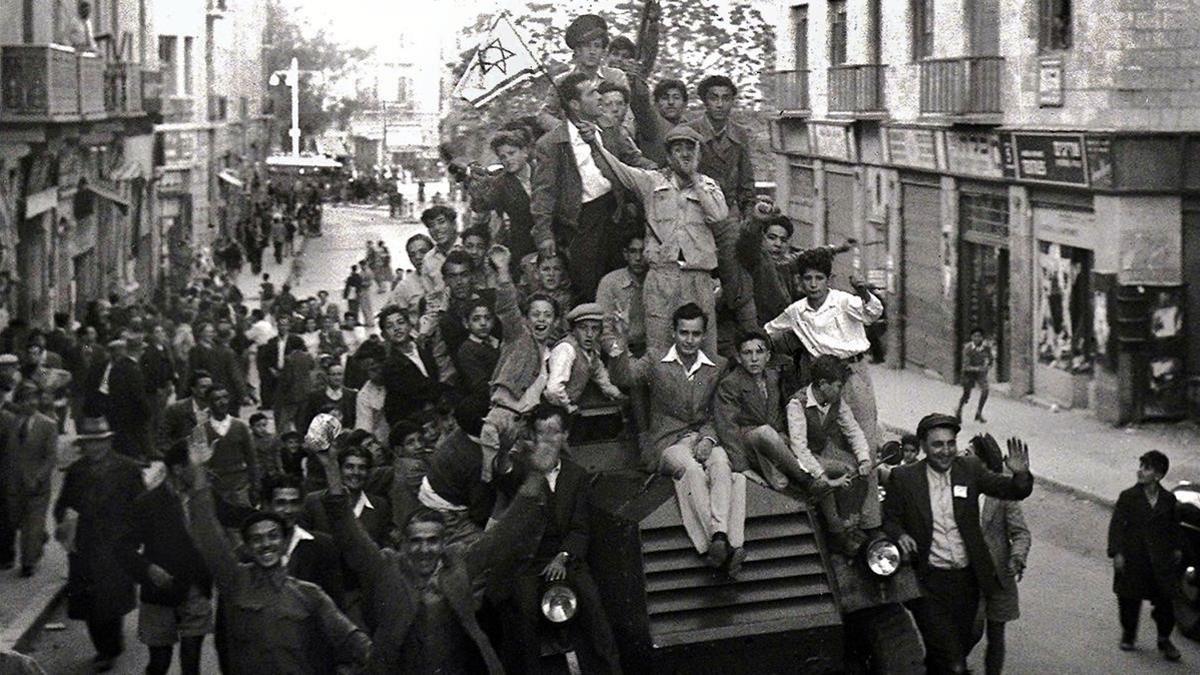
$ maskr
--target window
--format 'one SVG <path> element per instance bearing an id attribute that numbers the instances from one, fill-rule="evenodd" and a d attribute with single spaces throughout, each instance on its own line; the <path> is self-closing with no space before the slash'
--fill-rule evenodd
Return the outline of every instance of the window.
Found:
<path id="1" fill-rule="evenodd" d="M 808 7 L 804 5 L 791 8 L 792 22 L 794 33 L 794 69 L 799 70 L 807 70 L 808 34 Z"/>
<path id="2" fill-rule="evenodd" d="M 1043 51 L 1070 48 L 1072 39 L 1072 13 L 1071 0 L 1040 0 L 1039 25 L 1039 49 Z"/>
<path id="3" fill-rule="evenodd" d="M 934 5 L 933 0 L 913 0 L 913 61 L 933 56 L 934 28 Z"/>
<path id="4" fill-rule="evenodd" d="M 177 40 L 176 36 L 160 35 L 158 45 L 158 57 L 162 79 L 163 94 L 170 95 L 177 95 L 179 86 L 178 75 L 178 65 L 176 53 L 177 47 Z"/>
<path id="5" fill-rule="evenodd" d="M 839 65 L 846 62 L 847 25 L 846 0 L 829 0 L 830 49 L 830 65 Z"/>
<path id="6" fill-rule="evenodd" d="M 193 49 L 194 37 L 184 37 L 183 40 L 184 47 L 183 52 L 183 80 L 184 86 L 182 94 L 186 95 L 190 95 L 194 92 L 193 73 Z"/>

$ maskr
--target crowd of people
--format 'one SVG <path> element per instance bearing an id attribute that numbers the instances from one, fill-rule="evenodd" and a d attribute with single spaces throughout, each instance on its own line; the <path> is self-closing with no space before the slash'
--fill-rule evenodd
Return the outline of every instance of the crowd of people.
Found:
<path id="1" fill-rule="evenodd" d="M 1004 623 L 1017 618 L 1017 588 L 1031 543 L 1018 503 L 1033 489 L 1026 444 L 980 436 L 958 451 L 959 416 L 931 413 L 904 439 L 901 466 L 885 465 L 870 373 L 868 327 L 884 313 L 875 289 L 853 276 L 844 291 L 831 287 L 833 257 L 855 243 L 802 250 L 792 246 L 793 222 L 755 192 L 748 132 L 731 118 L 738 88 L 726 75 L 707 76 L 693 89 L 667 76 L 652 83 L 652 59 L 635 59 L 631 40 L 610 38 L 603 18 L 585 14 L 566 30 L 574 70 L 558 78 L 544 109 L 499 128 L 490 142 L 502 172 L 459 166 L 473 211 L 466 223 L 446 204 L 422 211 L 426 231 L 404 243 L 414 271 L 396 274 L 385 242 L 371 242 L 343 285 L 341 307 L 326 289 L 306 299 L 262 276 L 260 307 L 249 309 L 237 287 L 216 271 L 187 289 L 173 311 L 98 302 L 75 332 L 64 315 L 48 333 L 19 327 L 0 335 L 6 504 L 0 563 L 31 575 L 43 550 L 45 513 L 52 506 L 56 539 L 69 551 L 68 615 L 86 622 L 101 672 L 122 652 L 123 616 L 138 608 L 138 638 L 148 649 L 147 673 L 167 673 L 177 645 L 181 672 L 198 673 L 204 637 L 212 632 L 224 673 L 539 672 L 538 625 L 541 582 L 568 579 L 580 597 L 579 657 L 584 672 L 621 672 L 617 643 L 588 562 L 590 478 L 570 457 L 571 428 L 582 409 L 626 408 L 644 471 L 672 481 L 684 528 L 700 560 L 735 584 L 749 555 L 745 537 L 747 480 L 755 480 L 813 505 L 832 552 L 853 558 L 866 542 L 886 533 L 911 557 L 924 596 L 910 604 L 931 672 L 964 672 L 967 655 L 986 631 L 988 673 L 1004 668 Z M 56 443 L 70 419 L 79 453 L 53 506 L 49 504 Z M 963 362 L 986 372 L 989 358 L 976 343 Z M 692 95 L 703 108 L 688 116 Z"/>

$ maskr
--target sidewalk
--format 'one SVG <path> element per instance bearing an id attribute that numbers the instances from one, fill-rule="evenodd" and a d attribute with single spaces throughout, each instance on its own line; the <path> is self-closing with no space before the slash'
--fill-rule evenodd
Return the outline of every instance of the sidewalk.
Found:
<path id="1" fill-rule="evenodd" d="M 1089 410 L 1055 412 L 1033 404 L 1005 397 L 993 389 L 984 411 L 987 425 L 971 421 L 977 402 L 977 391 L 964 411 L 964 426 L 959 438 L 960 447 L 976 433 L 989 432 L 1003 444 L 1009 436 L 1019 436 L 1029 443 L 1033 473 L 1038 480 L 1056 485 L 1079 496 L 1112 507 L 1120 491 L 1134 484 L 1138 456 L 1149 450 L 1159 449 L 1171 459 L 1168 486 L 1183 480 L 1200 481 L 1200 435 L 1190 423 L 1145 425 L 1138 427 L 1116 428 L 1097 420 Z M 882 366 L 871 366 L 881 424 L 889 431 L 912 431 L 921 417 L 931 412 L 954 412 L 962 389 L 913 371 L 888 369 Z"/>

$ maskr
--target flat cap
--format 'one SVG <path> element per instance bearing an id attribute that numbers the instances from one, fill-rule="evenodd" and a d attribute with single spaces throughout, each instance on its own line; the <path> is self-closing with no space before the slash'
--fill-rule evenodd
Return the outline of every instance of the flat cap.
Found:
<path id="1" fill-rule="evenodd" d="M 957 417 L 942 413 L 932 413 L 924 417 L 919 421 L 916 434 L 919 440 L 923 440 L 930 431 L 937 428 L 951 428 L 957 433 L 961 428 L 961 422 Z"/>
<path id="2" fill-rule="evenodd" d="M 9 353 L 0 354 L 0 366 L 4 366 L 19 365 L 19 359 L 16 355 Z"/>
<path id="3" fill-rule="evenodd" d="M 574 49 L 598 37 L 607 36 L 608 28 L 605 19 L 598 15 L 592 14 L 585 14 L 574 19 L 568 27 L 565 34 L 565 42 L 569 48 Z"/>
<path id="4" fill-rule="evenodd" d="M 699 132 L 690 126 L 681 124 L 674 127 L 667 132 L 664 141 L 664 145 L 668 146 L 676 141 L 686 140 L 698 144 L 703 143 L 703 138 Z"/>
<path id="5" fill-rule="evenodd" d="M 566 318 L 569 324 L 573 324 L 579 321 L 590 320 L 602 321 L 604 314 L 603 307 L 597 303 L 592 302 L 579 304 L 567 313 Z"/>

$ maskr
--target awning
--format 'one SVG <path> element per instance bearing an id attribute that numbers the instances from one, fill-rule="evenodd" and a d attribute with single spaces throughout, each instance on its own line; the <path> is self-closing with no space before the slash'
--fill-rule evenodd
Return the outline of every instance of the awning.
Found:
<path id="1" fill-rule="evenodd" d="M 121 162 L 122 163 L 110 172 L 109 179 L 115 181 L 131 181 L 138 178 L 145 178 L 141 165 L 137 162 L 126 159 Z"/>
<path id="2" fill-rule="evenodd" d="M 218 178 L 223 181 L 238 188 L 242 188 L 244 185 L 243 181 L 234 173 L 227 169 L 218 172 Z"/>

